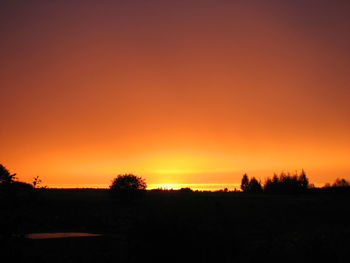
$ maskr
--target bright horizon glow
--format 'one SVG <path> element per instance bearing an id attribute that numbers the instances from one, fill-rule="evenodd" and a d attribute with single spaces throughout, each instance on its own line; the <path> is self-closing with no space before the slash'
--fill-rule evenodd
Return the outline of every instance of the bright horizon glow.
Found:
<path id="1" fill-rule="evenodd" d="M 155 190 L 159 189 L 166 190 L 178 190 L 182 188 L 191 188 L 192 190 L 205 191 L 213 191 L 222 190 L 226 188 L 228 188 L 229 191 L 240 190 L 240 184 L 223 184 L 225 183 L 219 184 L 169 184 L 163 183 L 165 184 L 153 184 L 147 185 L 147 190 Z M 102 189 L 108 189 L 110 185 L 102 184 L 81 184 L 77 186 L 78 185 L 69 185 L 65 184 L 67 185 L 53 185 L 49 188 L 57 188 L 70 189 L 81 188 Z"/>
<path id="2" fill-rule="evenodd" d="M 240 190 L 240 184 L 157 184 L 151 185 L 146 188 L 150 190 L 154 189 L 173 190 L 178 190 L 182 188 L 191 188 L 192 190 L 207 191 L 211 191 L 222 190 L 226 188 L 231 191 L 235 190 L 233 189 Z"/>

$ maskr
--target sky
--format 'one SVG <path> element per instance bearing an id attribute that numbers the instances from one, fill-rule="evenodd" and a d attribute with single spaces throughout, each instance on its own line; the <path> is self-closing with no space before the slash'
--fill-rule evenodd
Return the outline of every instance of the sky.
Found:
<path id="1" fill-rule="evenodd" d="M 107 187 L 118 174 L 133 173 L 144 178 L 149 185 L 204 185 L 208 187 L 239 184 L 243 173 L 263 179 L 275 172 L 305 170 L 311 181 L 318 185 L 333 181 L 338 177 L 350 179 L 350 15 L 350 2 L 338 0 L 282 0 L 196 1 L 192 0 L 160 1 L 147 0 L 111 1 L 104 0 L 64 1 L 15 1 L 5 0 L 0 2 L 0 115 L 2 123 L 0 131 L 0 162 L 24 181 L 30 182 L 35 175 L 41 177 L 44 185 L 55 187 Z"/>

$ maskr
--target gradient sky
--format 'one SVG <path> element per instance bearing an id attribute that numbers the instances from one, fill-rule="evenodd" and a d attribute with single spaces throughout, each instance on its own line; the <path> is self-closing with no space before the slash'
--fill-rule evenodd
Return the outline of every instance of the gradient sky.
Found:
<path id="1" fill-rule="evenodd" d="M 110 1 L 105 0 L 63 1 L 11 1 L 0 2 L 0 93 L 1 97 L 0 162 L 26 182 L 39 174 L 45 185 L 65 187 L 78 186 L 107 186 L 116 175 L 122 173 L 134 173 L 145 178 L 148 184 L 238 184 L 243 173 L 263 179 L 275 172 L 305 169 L 311 181 L 317 184 L 331 182 L 338 177 L 350 178 L 350 2 L 339 0 L 220 1 L 166 0 Z"/>

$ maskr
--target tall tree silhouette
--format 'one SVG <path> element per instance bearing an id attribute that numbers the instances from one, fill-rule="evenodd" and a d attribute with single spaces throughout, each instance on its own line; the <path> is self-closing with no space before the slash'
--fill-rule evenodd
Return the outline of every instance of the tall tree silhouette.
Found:
<path id="1" fill-rule="evenodd" d="M 304 170 L 302 170 L 300 176 L 299 174 L 299 178 L 298 178 L 302 189 L 304 189 L 304 190 L 308 188 L 309 186 L 309 181 Z"/>
<path id="2" fill-rule="evenodd" d="M 247 174 L 244 174 L 241 181 L 241 190 L 244 192 L 246 192 L 248 188 L 249 183 L 249 179 Z"/>

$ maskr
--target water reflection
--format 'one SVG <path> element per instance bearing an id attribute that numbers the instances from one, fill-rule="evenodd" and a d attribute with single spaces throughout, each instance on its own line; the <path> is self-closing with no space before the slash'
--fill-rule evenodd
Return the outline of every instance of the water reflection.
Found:
<path id="1" fill-rule="evenodd" d="M 34 233 L 26 234 L 25 237 L 29 239 L 52 239 L 61 238 L 80 237 L 93 237 L 102 236 L 101 234 L 97 234 L 80 232 L 63 232 L 61 233 Z"/>

